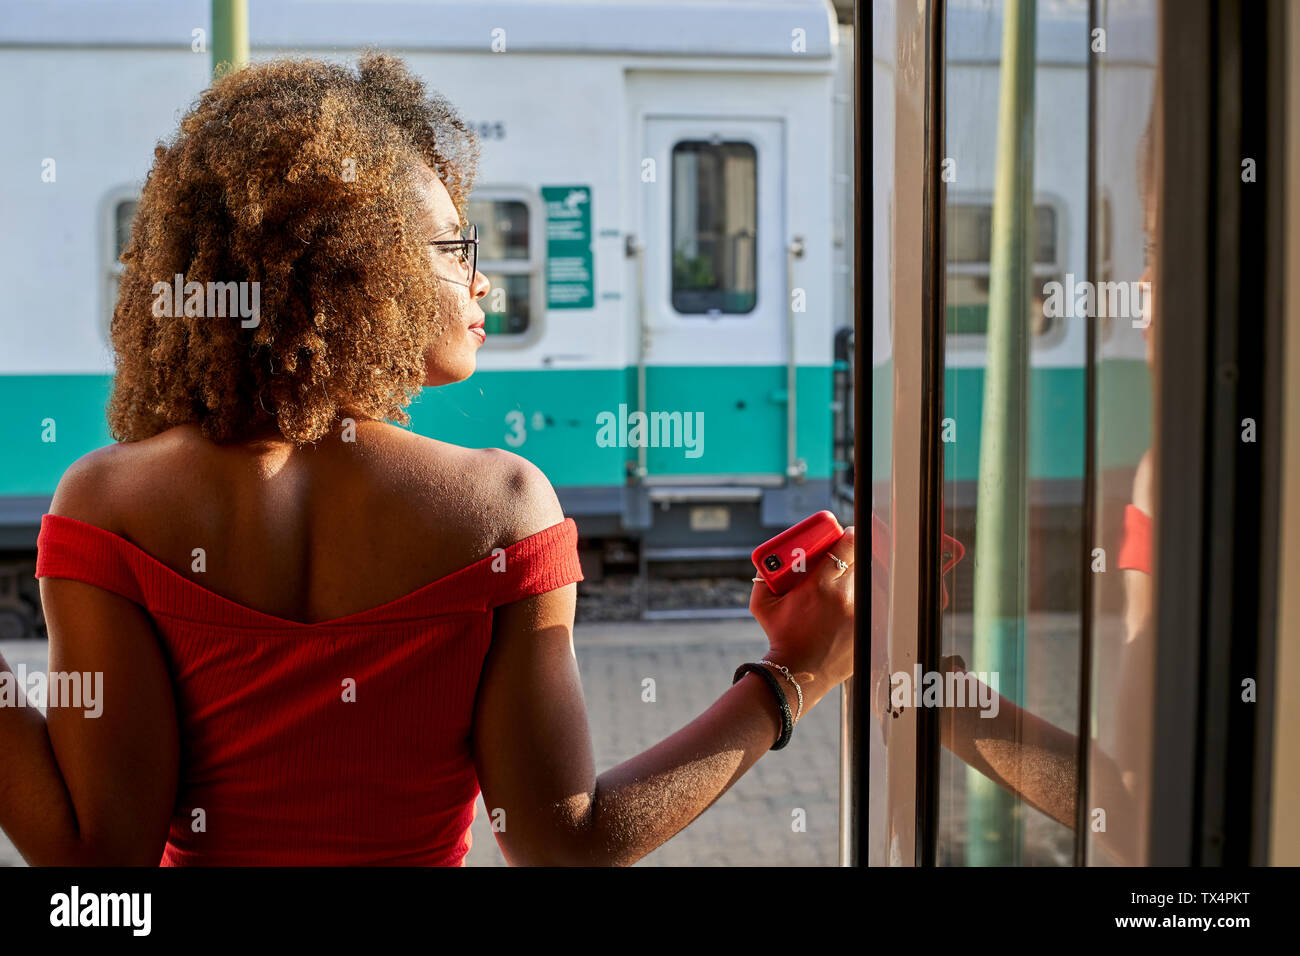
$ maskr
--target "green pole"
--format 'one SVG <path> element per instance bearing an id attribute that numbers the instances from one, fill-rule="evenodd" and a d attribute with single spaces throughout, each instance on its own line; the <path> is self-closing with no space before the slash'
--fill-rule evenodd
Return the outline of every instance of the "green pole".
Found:
<path id="1" fill-rule="evenodd" d="M 212 30 L 211 45 L 213 74 L 214 78 L 225 72 L 238 70 L 247 64 L 249 58 L 247 0 L 212 0 Z M 228 69 L 222 69 L 222 64 L 228 64 Z"/>
<path id="2" fill-rule="evenodd" d="M 973 669 L 998 673 L 999 692 L 1019 704 L 1024 703 L 1022 666 L 1026 616 L 1028 359 L 1031 280 L 1036 0 L 1005 0 L 992 226 L 988 335 L 978 481 L 975 556 Z M 972 865 L 1020 865 L 1022 812 L 1017 799 L 975 769 L 967 768 L 968 862 Z"/>

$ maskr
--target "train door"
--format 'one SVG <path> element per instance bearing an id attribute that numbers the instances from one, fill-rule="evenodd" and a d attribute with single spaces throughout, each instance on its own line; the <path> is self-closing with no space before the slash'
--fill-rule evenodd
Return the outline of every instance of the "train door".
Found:
<path id="1" fill-rule="evenodd" d="M 1271 737 L 1282 686 L 1276 672 L 1281 432 L 1282 183 L 1257 171 L 1284 168 L 1280 42 L 1283 4 L 1181 3 L 884 3 L 872 10 L 884 40 L 873 53 L 873 101 L 878 109 L 875 275 L 888 285 L 873 301 L 873 416 L 891 438 L 873 445 L 870 803 L 870 863 L 925 866 L 1243 865 L 1269 861 Z M 1035 337 L 1055 334 L 1060 334 L 1057 363 L 1033 360 Z M 1045 189 L 1062 199 L 1056 211 L 1035 200 Z"/>
<path id="2" fill-rule="evenodd" d="M 677 115 L 642 116 L 639 175 L 633 179 L 631 201 L 640 247 L 638 294 L 633 298 L 637 378 L 632 384 L 630 409 L 647 414 L 647 441 L 638 444 L 637 475 L 653 484 L 656 477 L 746 476 L 782 480 L 787 466 L 786 368 L 788 303 L 784 195 L 783 123 L 779 120 Z"/>

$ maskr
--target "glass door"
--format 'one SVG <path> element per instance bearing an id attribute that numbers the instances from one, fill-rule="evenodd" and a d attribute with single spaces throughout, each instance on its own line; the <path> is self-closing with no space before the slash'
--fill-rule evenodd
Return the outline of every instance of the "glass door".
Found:
<path id="1" fill-rule="evenodd" d="M 1281 186 L 1258 170 L 1283 168 L 1282 6 L 1139 0 L 950 0 L 944 3 L 874 5 L 873 91 L 877 128 L 874 207 L 872 582 L 872 862 L 899 865 L 1113 866 L 1261 862 L 1266 847 L 1281 448 Z"/>

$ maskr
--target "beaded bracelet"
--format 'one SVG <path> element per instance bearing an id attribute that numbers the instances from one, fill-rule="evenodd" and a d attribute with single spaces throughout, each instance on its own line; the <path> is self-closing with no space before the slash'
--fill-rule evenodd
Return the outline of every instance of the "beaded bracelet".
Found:
<path id="1" fill-rule="evenodd" d="M 741 679 L 745 673 L 752 672 L 760 674 L 776 694 L 781 712 L 782 724 L 782 731 L 777 741 L 771 749 L 776 750 L 783 749 L 788 743 L 792 735 L 794 722 L 787 697 L 777 677 L 763 665 L 755 662 L 741 664 L 737 669 L 733 678 L 733 685 Z"/>
<path id="2" fill-rule="evenodd" d="M 795 686 L 798 697 L 798 709 L 793 718 L 796 724 L 802 713 L 803 699 L 802 688 L 794 678 L 792 673 L 784 666 L 767 659 L 762 659 L 758 663 L 768 665 L 782 673 L 788 681 Z"/>

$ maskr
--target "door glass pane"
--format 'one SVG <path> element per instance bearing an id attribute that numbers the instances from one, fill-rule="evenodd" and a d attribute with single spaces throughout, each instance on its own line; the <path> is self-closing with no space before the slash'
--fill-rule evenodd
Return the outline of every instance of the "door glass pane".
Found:
<path id="1" fill-rule="evenodd" d="M 1093 614 L 1087 807 L 1089 819 L 1085 849 L 1088 865 L 1146 865 L 1145 830 L 1150 808 L 1155 641 L 1151 563 L 1154 556 L 1154 520 L 1151 334 L 1161 321 L 1151 310 L 1156 301 L 1149 283 L 1154 274 L 1157 171 L 1160 165 L 1155 93 L 1157 88 L 1157 0 L 1098 0 L 1098 17 L 1108 41 L 1107 55 L 1097 59 L 1096 131 L 1092 146 L 1097 180 L 1095 254 L 1100 280 L 1130 291 L 1130 314 L 1099 319 L 1096 365 L 1096 523 L 1092 538 L 1106 569 L 1093 574 Z"/>
<path id="2" fill-rule="evenodd" d="M 687 314 L 752 312 L 756 304 L 757 218 L 756 150 L 750 143 L 685 141 L 675 144 L 672 154 L 672 303 L 677 312 Z"/>
<path id="3" fill-rule="evenodd" d="M 937 852 L 939 865 L 1072 865 L 1074 854 L 1083 533 L 1086 322 L 1060 308 L 1061 286 L 1086 276 L 1088 0 L 1023 4 L 955 1 L 947 5 L 944 76 L 945 126 L 946 337 L 942 441 L 944 562 L 939 670 L 894 677 L 908 704 L 942 707 Z"/>

